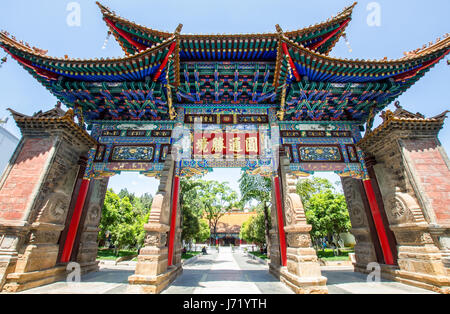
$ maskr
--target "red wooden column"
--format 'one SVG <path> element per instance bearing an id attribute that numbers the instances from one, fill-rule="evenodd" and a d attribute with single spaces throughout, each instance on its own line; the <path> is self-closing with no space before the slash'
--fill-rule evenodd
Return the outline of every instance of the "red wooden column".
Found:
<path id="1" fill-rule="evenodd" d="M 280 180 L 278 175 L 274 177 L 274 183 L 275 193 L 276 205 L 279 234 L 280 244 L 281 262 L 282 266 L 286 266 L 287 264 L 287 253 L 286 240 L 284 228 L 284 222 L 283 213 L 282 200 Z"/>
<path id="2" fill-rule="evenodd" d="M 70 224 L 67 236 L 61 258 L 61 262 L 64 263 L 69 262 L 72 252 L 80 221 L 87 194 L 89 189 L 90 179 L 83 179 L 79 192 L 76 203 L 72 218 Z"/>
<path id="3" fill-rule="evenodd" d="M 364 179 L 363 182 L 364 187 L 370 207 L 375 226 L 380 243 L 383 253 L 386 264 L 390 265 L 394 265 L 394 258 L 392 252 L 392 250 L 382 218 L 379 206 L 378 205 L 372 183 L 370 179 Z"/>
<path id="4" fill-rule="evenodd" d="M 173 262 L 173 258 L 175 242 L 176 227 L 177 217 L 178 202 L 179 196 L 180 181 L 180 177 L 177 175 L 175 175 L 174 178 L 172 198 L 172 207 L 170 225 L 169 239 L 168 254 L 168 266 L 172 266 Z"/>

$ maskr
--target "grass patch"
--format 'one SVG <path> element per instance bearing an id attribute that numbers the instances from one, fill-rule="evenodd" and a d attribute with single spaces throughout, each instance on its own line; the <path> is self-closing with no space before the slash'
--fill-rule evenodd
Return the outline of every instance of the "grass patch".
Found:
<path id="1" fill-rule="evenodd" d="M 184 260 L 189 259 L 202 253 L 200 252 L 195 252 L 189 251 L 187 252 L 182 254 L 182 259 Z"/>
<path id="2" fill-rule="evenodd" d="M 350 260 L 348 256 L 336 256 L 332 257 L 329 257 L 321 258 L 321 260 L 326 261 L 348 261 Z"/>
<path id="3" fill-rule="evenodd" d="M 264 259 L 268 259 L 267 255 L 265 254 L 263 254 L 259 252 L 248 252 L 251 254 L 260 258 Z"/>
<path id="4" fill-rule="evenodd" d="M 97 259 L 100 260 L 115 260 L 120 257 L 136 255 L 137 254 L 137 250 L 119 250 L 116 255 L 116 253 L 114 249 L 100 249 L 98 250 Z"/>
<path id="5" fill-rule="evenodd" d="M 332 249 L 328 249 L 322 250 L 317 251 L 317 257 L 325 261 L 345 261 L 349 260 L 349 253 L 353 253 L 354 251 L 353 249 L 349 249 L 345 248 L 339 250 L 339 255 L 335 256 L 333 251 Z"/>

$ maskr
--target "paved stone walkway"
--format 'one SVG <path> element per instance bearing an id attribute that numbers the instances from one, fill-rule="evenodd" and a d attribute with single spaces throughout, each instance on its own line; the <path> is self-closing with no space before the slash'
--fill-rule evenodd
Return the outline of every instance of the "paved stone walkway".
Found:
<path id="1" fill-rule="evenodd" d="M 268 266 L 252 259 L 250 259 L 240 251 L 233 253 L 230 247 L 220 248 L 220 253 L 212 252 L 208 255 L 202 256 L 195 262 L 184 266 L 183 274 L 174 281 L 175 282 L 162 293 L 166 294 L 291 294 L 292 292 L 275 278 L 268 271 Z"/>
<path id="2" fill-rule="evenodd" d="M 167 288 L 161 293 L 168 294 L 292 294 L 292 292 L 269 273 L 267 265 L 257 260 L 249 258 L 244 252 L 237 250 L 233 253 L 230 248 L 220 248 L 220 253 L 213 252 L 185 265 L 183 273 Z M 135 261 L 115 266 L 113 262 L 102 262 L 100 271 L 83 276 L 80 284 L 69 284 L 65 282 L 59 282 L 22 292 L 29 294 L 124 294 L 127 290 L 128 277 L 134 273 Z M 322 273 L 328 280 L 329 294 L 427 294 L 432 292 L 395 282 L 368 283 L 364 274 L 354 273 L 352 267 L 322 267 Z"/>

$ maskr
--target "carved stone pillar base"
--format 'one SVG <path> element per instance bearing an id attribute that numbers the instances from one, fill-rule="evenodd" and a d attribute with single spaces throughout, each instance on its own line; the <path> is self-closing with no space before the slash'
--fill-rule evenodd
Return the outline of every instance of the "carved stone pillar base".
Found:
<path id="1" fill-rule="evenodd" d="M 64 266 L 57 266 L 49 269 L 24 273 L 11 273 L 7 275 L 6 282 L 4 286 L 2 292 L 10 293 L 14 292 L 18 292 L 34 288 L 61 280 L 65 278 L 67 274 L 66 267 Z"/>
<path id="2" fill-rule="evenodd" d="M 450 278 L 447 274 L 447 270 L 442 261 L 442 252 L 436 245 L 429 231 L 429 225 L 425 223 L 406 223 L 397 225 L 391 225 L 391 228 L 394 232 L 399 242 L 398 251 L 398 261 L 399 269 L 394 271 L 392 275 L 394 280 L 441 293 L 450 293 Z"/>
<path id="3" fill-rule="evenodd" d="M 137 275 L 133 275 L 129 277 L 129 285 L 126 293 L 139 294 L 159 294 L 163 290 L 170 284 L 182 273 L 182 269 L 181 264 L 167 267 L 167 271 L 159 275 L 153 276 Z"/>
<path id="4" fill-rule="evenodd" d="M 284 228 L 287 234 L 288 247 L 287 252 L 287 267 L 282 267 L 280 273 L 280 280 L 283 282 L 297 294 L 327 294 L 328 290 L 326 286 L 327 278 L 322 276 L 319 262 L 315 251 L 311 244 L 310 234 L 309 233 L 312 227 L 306 224 L 296 224 Z"/>
<path id="5" fill-rule="evenodd" d="M 450 294 L 450 282 L 448 276 L 435 276 L 406 271 L 399 269 L 397 266 L 381 265 L 381 277 L 386 280 L 396 281 L 405 284 L 433 291 L 438 293 L 445 294 Z"/>
<path id="6" fill-rule="evenodd" d="M 326 286 L 327 278 L 322 276 L 318 277 L 300 277 L 295 275 L 288 271 L 287 267 L 282 267 L 280 271 L 280 281 L 282 282 L 297 294 L 328 294 L 328 290 Z"/>
<path id="7" fill-rule="evenodd" d="M 137 293 L 158 294 L 174 280 L 182 272 L 181 261 L 173 266 L 168 267 L 168 249 L 165 245 L 167 240 L 167 233 L 170 227 L 164 224 L 151 223 L 145 225 L 144 229 L 148 232 L 145 241 L 145 247 L 141 248 L 136 267 L 135 274 L 129 277 L 129 284 L 128 293 Z M 157 199 L 155 204 L 159 203 Z M 179 259 L 175 257 L 174 261 Z M 179 255 L 177 250 L 176 256 Z"/>

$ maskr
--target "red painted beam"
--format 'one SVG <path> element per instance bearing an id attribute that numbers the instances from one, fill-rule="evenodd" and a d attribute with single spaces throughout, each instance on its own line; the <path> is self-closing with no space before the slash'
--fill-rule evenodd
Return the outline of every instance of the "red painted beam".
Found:
<path id="1" fill-rule="evenodd" d="M 297 81 L 299 81 L 301 80 L 300 75 L 299 75 L 297 70 L 295 64 L 292 59 L 287 48 L 287 46 L 285 42 L 283 42 L 282 45 L 283 53 L 289 57 L 288 59 L 292 70 L 295 77 Z"/>
<path id="2" fill-rule="evenodd" d="M 131 38 L 131 36 L 124 31 L 123 31 L 116 27 L 112 21 L 106 18 L 104 18 L 105 22 L 112 28 L 120 35 L 124 38 L 131 44 L 140 51 L 142 51 L 148 49 L 148 47 L 138 42 Z"/>
<path id="3" fill-rule="evenodd" d="M 380 211 L 373 188 L 370 178 L 362 181 L 363 182 L 366 193 L 369 203 L 374 222 L 375 226 L 383 253 L 386 264 L 390 265 L 394 265 L 394 259 L 392 254 L 392 250 L 388 239 L 387 234 L 381 215 Z"/>
<path id="4" fill-rule="evenodd" d="M 180 179 L 179 175 L 174 177 L 174 182 L 172 200 L 172 207 L 170 227 L 169 237 L 168 258 L 168 266 L 171 266 L 173 263 L 173 257 L 175 242 L 176 227 L 177 217 L 177 210 L 179 194 L 180 183 Z"/>
<path id="5" fill-rule="evenodd" d="M 287 264 L 287 253 L 286 240 L 284 228 L 283 210 L 282 205 L 282 201 L 280 185 L 280 181 L 278 176 L 275 176 L 274 179 L 275 193 L 278 224 L 280 242 L 280 246 L 281 260 L 282 266 L 286 266 Z"/>
<path id="6" fill-rule="evenodd" d="M 62 254 L 61 258 L 61 262 L 65 263 L 69 262 L 72 252 L 80 221 L 82 215 L 82 211 L 84 206 L 90 183 L 90 180 L 84 179 L 81 184 L 78 196 L 73 214 L 71 219 L 69 228 L 66 240 Z"/>
<path id="7" fill-rule="evenodd" d="M 394 80 L 397 82 L 400 81 L 404 81 L 408 79 L 412 78 L 417 75 L 418 72 L 426 69 L 432 66 L 437 63 L 447 55 L 450 51 L 450 49 L 448 49 L 443 55 L 436 59 L 425 62 L 422 66 L 416 69 L 394 76 Z"/>
<path id="8" fill-rule="evenodd" d="M 56 80 L 58 79 L 60 75 L 56 73 L 34 66 L 31 61 L 27 60 L 12 53 L 7 49 L 3 48 L 7 53 L 11 55 L 12 58 L 24 66 L 29 68 L 33 70 L 39 75 L 44 77 L 50 80 Z"/>
<path id="9" fill-rule="evenodd" d="M 336 34 L 346 26 L 350 21 L 350 19 L 347 19 L 342 25 L 335 30 L 330 33 L 320 41 L 309 47 L 309 49 L 314 50 L 315 50 L 321 46 Z"/>
<path id="10" fill-rule="evenodd" d="M 176 42 L 173 42 L 170 47 L 169 50 L 169 51 L 159 68 L 155 75 L 154 79 L 152 80 L 155 82 L 158 80 L 162 73 L 162 72 L 167 64 L 170 56 L 173 52 L 174 51 L 176 46 Z"/>

